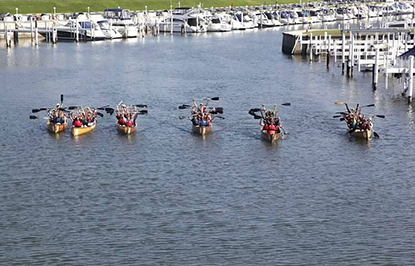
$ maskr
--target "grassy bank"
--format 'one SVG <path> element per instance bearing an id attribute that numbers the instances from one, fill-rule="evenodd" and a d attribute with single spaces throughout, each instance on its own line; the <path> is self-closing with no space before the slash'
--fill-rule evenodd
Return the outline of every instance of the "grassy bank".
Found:
<path id="1" fill-rule="evenodd" d="M 171 2 L 170 0 L 97 0 L 0 0 L 0 13 L 14 13 L 16 12 L 15 8 L 18 8 L 18 12 L 22 14 L 51 13 L 53 12 L 53 7 L 56 7 L 56 13 L 86 12 L 89 6 L 91 12 L 101 12 L 107 8 L 115 8 L 119 7 L 132 10 L 144 10 L 146 5 L 149 10 L 158 10 L 169 9 L 171 4 L 175 7 L 179 1 L 175 0 Z M 212 6 L 217 7 L 226 7 L 231 5 L 238 6 L 257 6 L 265 4 L 270 5 L 278 3 L 278 4 L 282 4 L 299 2 L 299 0 L 262 0 L 208 0 L 202 2 L 203 7 L 207 8 Z M 200 1 L 187 0 L 181 0 L 179 5 L 184 6 L 196 7 Z"/>

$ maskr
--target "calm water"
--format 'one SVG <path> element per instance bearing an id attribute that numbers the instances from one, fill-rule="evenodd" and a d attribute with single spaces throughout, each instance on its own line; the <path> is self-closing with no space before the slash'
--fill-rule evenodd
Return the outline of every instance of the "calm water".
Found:
<path id="1" fill-rule="evenodd" d="M 411 265 L 415 257 L 415 155 L 415 118 L 413 110 L 400 95 L 402 84 L 391 80 L 387 91 L 381 82 L 377 92 L 371 92 L 371 74 L 356 73 L 354 79 L 343 78 L 338 64 L 333 63 L 328 71 L 324 63 L 310 63 L 305 59 L 281 54 L 282 32 L 288 28 L 192 36 L 162 36 L 135 40 L 91 43 L 28 46 L 0 51 L 0 122 L 0 265 L 319 265 Z M 101 106 L 120 102 L 149 104 L 149 115 L 139 117 L 139 130 L 131 137 L 120 135 L 116 129 L 114 116 L 101 118 L 96 132 L 74 139 L 68 131 L 60 135 L 49 134 L 41 114 L 38 120 L 28 120 L 32 108 L 49 107 L 58 102 L 60 93 L 65 95 L 64 104 Z M 346 133 L 345 125 L 331 116 L 344 108 L 333 104 L 339 100 L 377 105 L 366 112 L 386 115 L 386 119 L 375 120 L 375 129 L 381 137 L 368 142 L 352 140 Z M 225 120 L 218 120 L 211 135 L 205 139 L 191 134 L 191 123 L 177 118 L 187 112 L 177 109 L 178 105 L 206 96 L 222 98 L 216 105 L 225 108 Z M 272 145 L 260 139 L 258 124 L 247 112 L 251 108 L 276 103 L 291 102 L 293 106 L 279 108 L 281 119 L 289 134 L 287 138 Z"/>

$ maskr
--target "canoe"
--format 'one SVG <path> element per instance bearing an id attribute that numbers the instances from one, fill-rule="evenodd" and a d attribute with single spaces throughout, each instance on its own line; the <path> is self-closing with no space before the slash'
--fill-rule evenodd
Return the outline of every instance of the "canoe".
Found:
<path id="1" fill-rule="evenodd" d="M 281 138 L 281 129 L 279 133 L 275 132 L 274 134 L 270 134 L 267 130 L 262 130 L 262 126 L 261 129 L 261 135 L 263 139 L 268 141 L 272 143 Z"/>
<path id="2" fill-rule="evenodd" d="M 209 126 L 192 125 L 193 129 L 193 132 L 197 134 L 199 134 L 203 136 L 209 133 L 210 131 L 211 133 L 212 125 L 210 122 Z"/>
<path id="3" fill-rule="evenodd" d="M 73 136 L 78 136 L 83 134 L 88 133 L 95 129 L 96 125 L 96 121 L 95 121 L 89 126 L 76 127 L 72 126 L 71 132 Z"/>
<path id="4" fill-rule="evenodd" d="M 128 135 L 134 133 L 135 131 L 137 126 L 135 125 L 136 126 L 131 126 L 131 127 L 123 125 L 117 124 L 117 126 L 120 132 L 121 132 Z"/>
<path id="5" fill-rule="evenodd" d="M 50 132 L 55 133 L 59 133 L 63 131 L 67 128 L 68 124 L 67 122 L 62 124 L 60 123 L 53 123 L 50 119 L 48 120 L 47 121 L 47 128 Z"/>
<path id="6" fill-rule="evenodd" d="M 350 133 L 353 137 L 365 139 L 369 140 L 372 137 L 373 131 L 372 129 L 363 130 L 361 129 L 356 129 L 356 130 Z"/>

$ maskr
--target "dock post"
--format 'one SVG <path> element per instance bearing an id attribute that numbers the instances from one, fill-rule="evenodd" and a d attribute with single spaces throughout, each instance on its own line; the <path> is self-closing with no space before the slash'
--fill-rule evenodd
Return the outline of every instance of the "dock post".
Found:
<path id="1" fill-rule="evenodd" d="M 33 17 L 31 17 L 30 20 L 30 27 L 31 31 L 30 29 L 31 35 L 31 41 L 33 44 L 34 38 L 34 28 L 33 21 Z"/>
<path id="2" fill-rule="evenodd" d="M 4 29 L 6 29 L 5 34 L 6 44 L 6 48 L 11 48 L 11 38 L 10 33 L 7 27 Z"/>
<path id="3" fill-rule="evenodd" d="M 19 35 L 18 30 L 18 25 L 16 20 L 15 25 L 15 31 L 14 29 L 13 34 L 14 44 L 16 45 L 18 42 L 18 33 Z"/>
<path id="4" fill-rule="evenodd" d="M 172 5 L 170 5 L 170 9 L 171 21 L 171 25 L 170 34 L 173 35 L 173 16 Z"/>
<path id="5" fill-rule="evenodd" d="M 352 79 L 353 75 L 354 61 L 354 35 L 351 30 L 350 33 L 350 39 L 351 43 L 349 53 L 350 69 L 350 76 Z"/>
<path id="6" fill-rule="evenodd" d="M 330 60 L 330 50 L 331 46 L 330 48 L 331 44 L 331 35 L 329 35 L 328 38 L 327 51 L 326 60 L 327 68 L 329 68 Z"/>
<path id="7" fill-rule="evenodd" d="M 38 25 L 37 20 L 35 20 L 35 44 L 36 46 L 39 44 L 39 40 Z"/>
<path id="8" fill-rule="evenodd" d="M 313 49 L 312 43 L 313 37 L 312 33 L 311 32 L 310 35 L 310 45 L 309 43 L 310 47 L 309 45 L 310 59 L 309 59 L 311 63 L 313 59 L 312 49 Z"/>
<path id="9" fill-rule="evenodd" d="M 79 42 L 79 28 L 78 19 L 76 19 L 75 22 L 76 23 L 75 26 L 75 36 L 76 34 L 75 38 L 76 42 Z"/>
<path id="10" fill-rule="evenodd" d="M 345 33 L 343 28 L 342 33 L 342 75 L 344 75 L 345 63 Z"/>
<path id="11" fill-rule="evenodd" d="M 413 84 L 413 78 L 414 66 L 413 68 L 414 60 L 414 56 L 410 55 L 412 56 L 409 56 L 409 74 L 408 91 L 408 102 L 409 104 L 412 103 Z"/>
<path id="12" fill-rule="evenodd" d="M 54 24 L 52 27 L 52 43 L 55 44 L 56 44 L 57 40 L 57 29 Z"/>
<path id="13" fill-rule="evenodd" d="M 375 63 L 373 67 L 372 85 L 374 91 L 375 90 L 377 89 L 378 79 L 378 73 L 379 55 L 379 48 L 376 48 L 375 57 Z"/>

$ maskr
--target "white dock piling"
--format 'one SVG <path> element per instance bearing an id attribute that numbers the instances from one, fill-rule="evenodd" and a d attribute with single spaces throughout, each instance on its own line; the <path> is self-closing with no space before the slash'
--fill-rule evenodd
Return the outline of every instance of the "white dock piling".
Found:
<path id="1" fill-rule="evenodd" d="M 410 55 L 412 56 L 409 56 L 409 74 L 408 91 L 408 103 L 412 103 L 413 86 L 413 82 L 414 66 L 413 68 L 414 60 L 414 56 Z"/>
<path id="2" fill-rule="evenodd" d="M 343 29 L 342 32 L 342 75 L 344 75 L 345 63 L 345 41 L 346 43 L 345 38 L 345 33 Z"/>
<path id="3" fill-rule="evenodd" d="M 379 48 L 376 48 L 375 57 L 375 65 L 373 67 L 373 77 L 372 84 L 373 90 L 375 90 L 377 89 L 378 79 L 379 57 Z"/>

